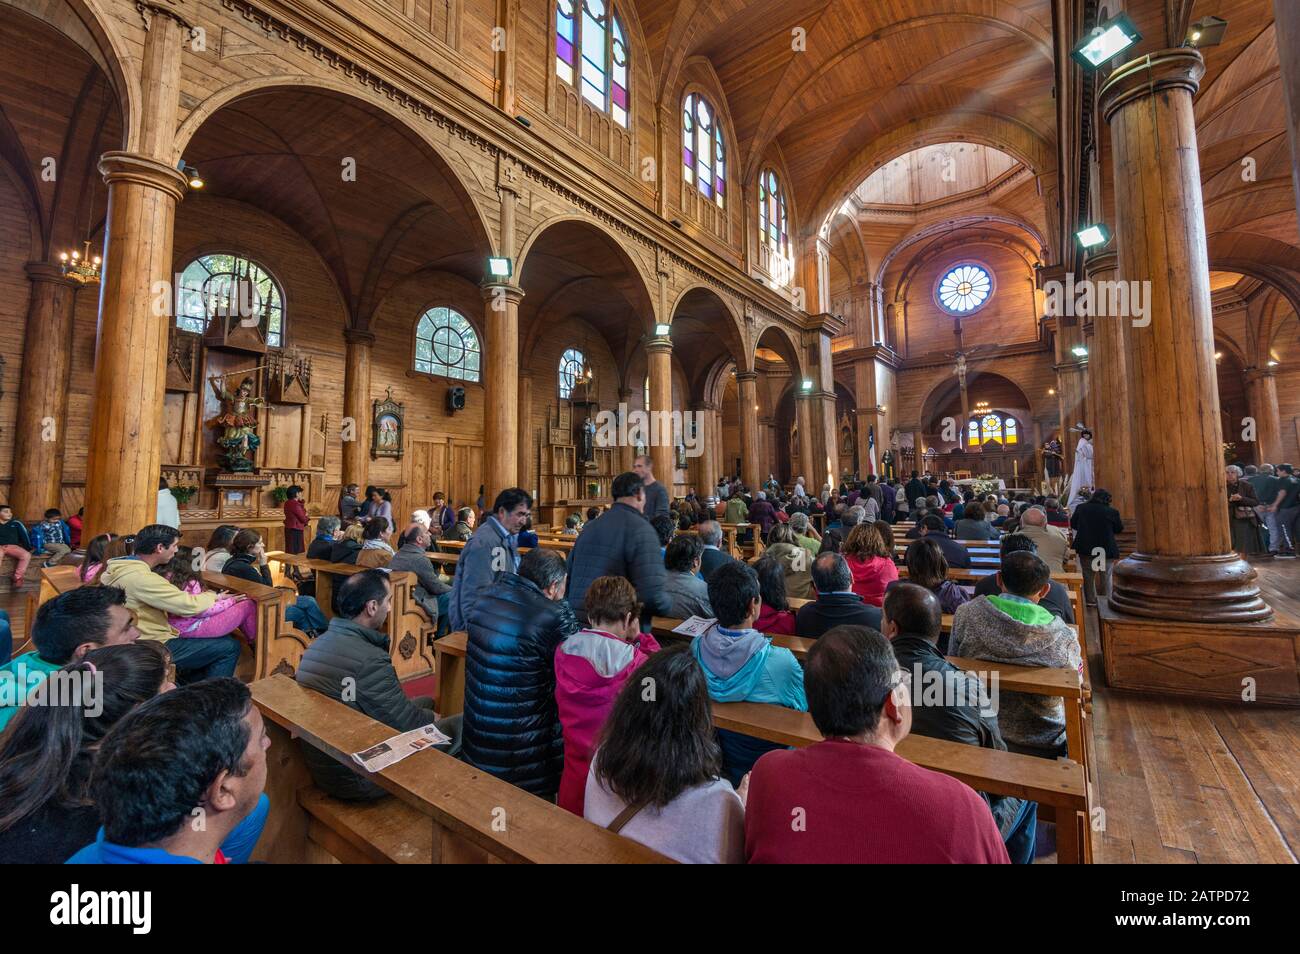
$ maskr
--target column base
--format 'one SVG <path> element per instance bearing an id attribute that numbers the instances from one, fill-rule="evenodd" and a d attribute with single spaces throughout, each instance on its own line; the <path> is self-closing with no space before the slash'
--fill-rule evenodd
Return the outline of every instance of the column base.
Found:
<path id="1" fill-rule="evenodd" d="M 1110 599 L 1101 598 L 1098 607 L 1106 680 L 1110 688 L 1189 695 L 1201 699 L 1212 698 L 1239 703 L 1268 703 L 1300 707 L 1300 666 L 1296 652 L 1300 642 L 1300 624 L 1290 619 L 1264 623 L 1207 623 L 1144 619 L 1119 611 Z"/>
<path id="2" fill-rule="evenodd" d="M 1163 620 L 1208 623 L 1255 623 L 1270 620 L 1274 613 L 1263 599 L 1255 582 L 1257 575 L 1253 567 L 1234 553 L 1188 557 L 1166 557 L 1135 552 L 1114 565 L 1109 602 L 1115 610 L 1132 616 Z"/>

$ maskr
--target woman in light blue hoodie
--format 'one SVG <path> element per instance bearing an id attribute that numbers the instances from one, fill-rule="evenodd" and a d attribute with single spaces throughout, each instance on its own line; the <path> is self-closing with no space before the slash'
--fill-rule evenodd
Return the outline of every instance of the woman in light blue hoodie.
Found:
<path id="1" fill-rule="evenodd" d="M 719 567 L 708 580 L 709 598 L 718 621 L 692 642 L 692 652 L 705 673 L 710 699 L 720 702 L 753 702 L 779 705 L 800 711 L 807 711 L 802 669 L 790 649 L 773 646 L 769 638 L 752 628 L 762 609 L 758 577 L 754 569 L 738 560 Z M 717 730 L 723 753 L 723 775 L 736 786 L 761 754 L 783 746 L 726 730 Z"/>

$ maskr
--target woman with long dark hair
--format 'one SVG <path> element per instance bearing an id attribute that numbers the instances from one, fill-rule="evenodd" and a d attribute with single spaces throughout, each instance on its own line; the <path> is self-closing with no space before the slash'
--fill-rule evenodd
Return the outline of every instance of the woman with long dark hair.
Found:
<path id="1" fill-rule="evenodd" d="M 625 682 L 604 725 L 587 782 L 583 817 L 683 863 L 741 863 L 744 859 L 744 805 L 730 783 L 720 777 L 722 756 L 715 736 L 705 675 L 686 645 L 680 645 L 654 654 Z"/>
<path id="2" fill-rule="evenodd" d="M 754 624 L 754 629 L 769 635 L 796 635 L 795 614 L 790 607 L 786 591 L 785 569 L 780 560 L 765 554 L 753 564 L 758 577 L 763 608 Z"/>
<path id="3" fill-rule="evenodd" d="M 106 561 L 105 552 L 109 544 L 116 538 L 113 534 L 106 533 L 95 536 L 87 545 L 82 563 L 78 570 L 78 574 L 82 583 L 89 583 Z"/>
<path id="4" fill-rule="evenodd" d="M 59 864 L 95 840 L 100 823 L 98 812 L 89 799 L 88 786 L 95 751 L 108 730 L 136 706 L 174 687 L 175 671 L 166 648 L 158 641 L 142 640 L 88 651 L 80 661 L 70 663 L 35 689 L 33 703 L 54 702 L 44 697 L 59 690 L 59 680 L 79 679 L 90 687 L 81 693 L 70 692 L 62 704 L 34 704 L 24 706 L 0 738 L 0 863 Z"/>
<path id="5" fill-rule="evenodd" d="M 942 614 L 954 614 L 958 606 L 970 601 L 972 597 L 957 583 L 948 579 L 949 565 L 940 547 L 931 539 L 918 539 L 909 544 L 905 556 L 909 582 L 930 590 L 939 598 Z M 889 585 L 888 590 L 902 582 L 896 580 Z"/>
<path id="6" fill-rule="evenodd" d="M 210 537 L 205 549 L 206 554 L 203 563 L 203 569 L 215 572 L 224 572 L 224 567 L 231 555 L 230 547 L 239 531 L 239 527 L 232 525 L 222 525 L 216 527 Z"/>

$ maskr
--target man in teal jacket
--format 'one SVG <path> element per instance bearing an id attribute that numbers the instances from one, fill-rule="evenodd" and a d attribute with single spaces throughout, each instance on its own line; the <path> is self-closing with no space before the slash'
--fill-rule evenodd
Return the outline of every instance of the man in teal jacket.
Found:
<path id="1" fill-rule="evenodd" d="M 43 604 L 35 615 L 31 636 L 36 650 L 19 656 L 0 668 L 0 732 L 17 715 L 31 691 L 45 681 L 50 674 L 95 648 L 132 642 L 140 636 L 134 616 L 125 606 L 125 592 L 119 588 L 108 586 L 85 586 L 66 592 Z"/>
<path id="2" fill-rule="evenodd" d="M 716 623 L 693 641 L 692 649 L 706 676 L 710 699 L 720 702 L 753 702 L 779 705 L 800 711 L 807 711 L 802 669 L 790 649 L 772 646 L 771 640 L 753 628 L 762 608 L 758 577 L 753 568 L 737 560 L 718 568 L 708 580 L 709 601 L 717 618 Z M 723 774 L 735 787 L 761 754 L 782 746 L 725 730 L 718 730 L 719 740 L 723 753 Z"/>

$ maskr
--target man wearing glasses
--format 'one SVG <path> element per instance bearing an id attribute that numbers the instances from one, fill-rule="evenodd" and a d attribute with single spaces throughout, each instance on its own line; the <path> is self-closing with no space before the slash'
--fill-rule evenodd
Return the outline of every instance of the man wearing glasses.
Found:
<path id="1" fill-rule="evenodd" d="M 909 734 L 912 722 L 910 692 L 888 640 L 874 629 L 858 626 L 836 626 L 819 638 L 806 657 L 804 679 L 808 709 L 824 740 L 802 749 L 772 751 L 760 757 L 748 779 L 745 824 L 748 863 L 1008 863 L 1009 858 L 988 806 L 972 789 L 955 779 L 916 765 L 894 753 L 895 747 Z"/>
<path id="2" fill-rule="evenodd" d="M 472 606 L 500 572 L 516 573 L 519 565 L 517 535 L 531 515 L 531 497 L 525 490 L 515 487 L 501 491 L 493 504 L 492 512 L 478 528 L 463 549 L 457 563 L 449 605 L 451 630 L 465 630 Z"/>

